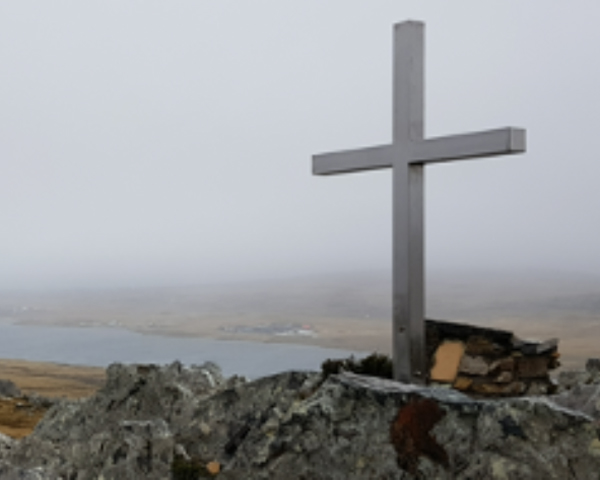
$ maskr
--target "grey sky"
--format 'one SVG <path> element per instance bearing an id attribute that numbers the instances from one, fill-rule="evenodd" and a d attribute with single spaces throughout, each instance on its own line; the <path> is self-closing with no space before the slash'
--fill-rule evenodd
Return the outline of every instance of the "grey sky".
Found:
<path id="1" fill-rule="evenodd" d="M 528 154 L 430 167 L 426 171 L 427 257 L 428 267 L 543 268 L 600 272 L 599 180 L 600 123 L 599 2 L 443 1 L 288 0 L 284 1 L 194 1 L 173 2 L 25 1 L 0 2 L 0 287 L 194 283 L 391 267 L 391 175 L 389 171 L 313 178 L 310 159 L 313 153 L 386 143 L 391 139 L 392 24 L 409 18 L 426 22 L 426 134 L 432 136 L 514 126 L 528 129 Z"/>

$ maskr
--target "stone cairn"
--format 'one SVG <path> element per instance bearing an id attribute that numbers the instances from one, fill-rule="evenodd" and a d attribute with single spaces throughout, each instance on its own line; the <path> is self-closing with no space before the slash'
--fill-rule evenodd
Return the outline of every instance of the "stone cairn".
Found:
<path id="1" fill-rule="evenodd" d="M 443 321 L 426 320 L 427 355 L 430 360 L 430 383 L 448 385 L 458 390 L 475 397 L 538 395 L 553 394 L 556 390 L 556 384 L 550 379 L 549 372 L 559 366 L 558 339 L 543 342 L 525 341 L 518 338 L 511 332 Z"/>

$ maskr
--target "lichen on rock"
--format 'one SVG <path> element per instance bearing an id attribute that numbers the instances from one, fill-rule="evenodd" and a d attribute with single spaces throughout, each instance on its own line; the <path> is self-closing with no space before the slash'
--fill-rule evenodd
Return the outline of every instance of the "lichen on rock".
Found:
<path id="1" fill-rule="evenodd" d="M 157 479 L 200 476 L 222 479 L 321 479 L 334 480 L 383 478 L 394 479 L 544 479 L 569 480 L 596 479 L 600 468 L 600 440 L 595 419 L 600 418 L 600 412 L 584 406 L 596 403 L 599 385 L 575 386 L 556 397 L 475 400 L 453 389 L 416 386 L 352 373 L 334 374 L 325 379 L 317 372 L 286 372 L 249 382 L 236 377 L 226 380 L 214 364 L 190 367 L 175 363 L 167 366 L 111 365 L 105 387 L 88 400 L 56 402 L 31 436 L 18 441 L 0 437 L 0 479 Z M 583 412 L 572 409 L 584 405 Z"/>

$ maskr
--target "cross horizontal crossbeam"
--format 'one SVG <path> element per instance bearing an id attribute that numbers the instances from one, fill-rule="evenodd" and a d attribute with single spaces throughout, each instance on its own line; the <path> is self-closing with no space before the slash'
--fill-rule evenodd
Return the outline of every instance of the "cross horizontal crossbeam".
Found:
<path id="1" fill-rule="evenodd" d="M 525 130 L 517 128 L 505 128 L 488 131 L 458 135 L 438 137 L 411 142 L 409 164 L 423 164 L 440 163 L 449 161 L 521 153 L 525 151 Z M 373 147 L 313 155 L 313 175 L 325 175 L 391 168 L 394 161 L 396 148 L 393 144 Z"/>

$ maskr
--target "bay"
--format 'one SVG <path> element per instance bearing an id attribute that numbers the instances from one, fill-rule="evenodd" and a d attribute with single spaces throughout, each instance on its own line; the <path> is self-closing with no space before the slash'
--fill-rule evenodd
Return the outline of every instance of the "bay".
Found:
<path id="1" fill-rule="evenodd" d="M 288 370 L 317 370 L 326 358 L 344 358 L 352 355 L 361 356 L 365 353 L 303 345 L 216 340 L 204 338 L 184 338 L 142 334 L 123 329 L 94 327 L 88 328 L 20 325 L 5 320 L 0 322 L 0 358 L 105 367 L 114 362 L 129 363 L 149 363 L 166 364 L 177 360 L 185 364 L 200 364 L 206 361 L 211 361 L 219 365 L 226 376 L 235 374 L 255 378 Z"/>

